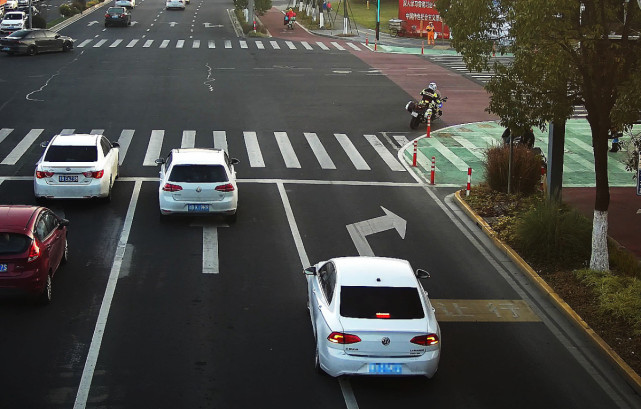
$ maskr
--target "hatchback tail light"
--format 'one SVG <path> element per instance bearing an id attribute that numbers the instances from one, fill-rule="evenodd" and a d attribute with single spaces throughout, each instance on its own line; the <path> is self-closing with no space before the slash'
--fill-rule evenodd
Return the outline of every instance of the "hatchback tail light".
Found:
<path id="1" fill-rule="evenodd" d="M 54 175 L 54 172 L 46 171 L 36 171 L 36 177 L 39 179 L 51 177 Z"/>
<path id="2" fill-rule="evenodd" d="M 332 332 L 327 339 L 331 342 L 339 344 L 351 344 L 356 343 L 361 341 L 360 337 L 350 334 L 339 332 Z"/>
<path id="3" fill-rule="evenodd" d="M 173 184 L 167 183 L 163 186 L 162 190 L 164 191 L 173 192 L 180 191 L 182 190 L 182 186 Z"/>
<path id="4" fill-rule="evenodd" d="M 33 240 L 31 245 L 29 249 L 28 260 L 26 261 L 31 262 L 35 260 L 39 257 L 40 253 L 40 249 L 37 244 L 35 240 Z"/>
<path id="5" fill-rule="evenodd" d="M 430 346 L 435 345 L 439 343 L 439 339 L 437 335 L 435 334 L 425 334 L 427 335 L 422 335 L 413 337 L 410 342 L 416 344 L 424 346 Z"/>
<path id="6" fill-rule="evenodd" d="M 233 184 L 229 183 L 227 184 L 216 186 L 215 190 L 217 191 L 224 192 L 231 192 L 235 190 Z"/>
<path id="7" fill-rule="evenodd" d="M 104 175 L 104 170 L 101 170 L 97 171 L 91 171 L 83 172 L 83 175 L 88 178 L 92 178 L 99 179 L 103 177 Z"/>

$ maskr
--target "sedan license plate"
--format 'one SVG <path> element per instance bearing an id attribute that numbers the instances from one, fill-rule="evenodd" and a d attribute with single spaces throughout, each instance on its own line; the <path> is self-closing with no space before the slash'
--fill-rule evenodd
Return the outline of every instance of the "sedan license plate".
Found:
<path id="1" fill-rule="evenodd" d="M 402 365 L 393 363 L 373 363 L 369 365 L 369 373 L 376 374 L 402 374 Z"/>
<path id="2" fill-rule="evenodd" d="M 416 117 L 418 117 L 418 112 L 414 111 L 411 113 L 411 116 Z"/>
<path id="3" fill-rule="evenodd" d="M 114 15 L 110 16 L 114 19 L 116 19 L 120 17 L 117 15 Z"/>
<path id="4" fill-rule="evenodd" d="M 64 175 L 60 175 L 59 178 L 59 182 L 78 182 L 78 177 L 77 175 L 69 176 Z"/>
<path id="5" fill-rule="evenodd" d="M 2 263 L 1 265 L 0 263 L 0 273 L 3 272 L 7 272 L 8 270 L 8 265 L 6 263 Z"/>
<path id="6" fill-rule="evenodd" d="M 188 204 L 188 211 L 191 212 L 209 212 L 209 205 L 207 204 Z"/>
<path id="7" fill-rule="evenodd" d="M 6 47 L 2 48 L 2 51 L 8 51 L 11 49 L 9 47 Z"/>

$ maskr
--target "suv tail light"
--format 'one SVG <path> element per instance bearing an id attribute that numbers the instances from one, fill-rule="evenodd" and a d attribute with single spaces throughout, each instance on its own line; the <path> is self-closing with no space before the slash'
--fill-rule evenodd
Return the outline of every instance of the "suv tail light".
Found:
<path id="1" fill-rule="evenodd" d="M 215 190 L 217 191 L 224 192 L 231 192 L 235 190 L 233 184 L 229 183 L 227 184 L 216 186 Z"/>
<path id="2" fill-rule="evenodd" d="M 356 343 L 361 341 L 360 337 L 355 335 L 338 332 L 332 332 L 327 338 L 330 342 L 340 344 L 349 344 Z"/>
<path id="3" fill-rule="evenodd" d="M 172 192 L 181 191 L 182 189 L 182 187 L 178 185 L 167 183 L 163 186 L 162 190 L 165 191 Z"/>
<path id="4" fill-rule="evenodd" d="M 427 335 L 422 335 L 413 337 L 410 342 L 416 344 L 424 346 L 430 346 L 435 345 L 439 343 L 439 339 L 437 335 L 435 334 L 425 334 Z"/>
<path id="5" fill-rule="evenodd" d="M 31 244 L 30 248 L 29 249 L 28 260 L 26 261 L 30 262 L 35 260 L 39 257 L 40 253 L 40 249 L 34 239 Z"/>
<path id="6" fill-rule="evenodd" d="M 99 179 L 103 177 L 104 175 L 104 170 L 101 170 L 97 171 L 91 171 L 83 172 L 83 175 L 88 178 L 92 178 Z"/>
<path id="7" fill-rule="evenodd" d="M 36 171 L 36 177 L 39 179 L 50 177 L 54 176 L 54 172 L 44 171 Z"/>

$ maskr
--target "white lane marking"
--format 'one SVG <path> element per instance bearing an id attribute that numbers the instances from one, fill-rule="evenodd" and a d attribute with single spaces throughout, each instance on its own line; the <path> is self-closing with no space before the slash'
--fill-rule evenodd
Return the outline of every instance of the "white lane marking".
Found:
<path id="1" fill-rule="evenodd" d="M 74 404 L 74 409 L 84 409 L 86 406 L 93 376 L 100 350 L 102 340 L 105 330 L 111 304 L 115 291 L 121 269 L 123 265 L 123 260 L 141 187 L 143 181 L 136 181 L 130 202 L 128 207 L 123 226 L 116 250 L 112 266 L 93 334 L 92 339 L 87 356 Z"/>
<path id="2" fill-rule="evenodd" d="M 107 42 L 107 40 L 105 39 L 101 39 L 103 40 L 99 40 L 95 45 L 94 43 L 93 48 L 98 48 L 102 46 L 103 44 Z"/>
<path id="3" fill-rule="evenodd" d="M 161 48 L 167 48 L 167 47 L 169 44 L 170 40 L 163 40 L 160 46 L 158 47 Z"/>
<path id="4" fill-rule="evenodd" d="M 410 143 L 404 135 L 394 135 L 393 137 L 399 145 L 401 147 L 405 146 L 406 145 Z"/>
<path id="5" fill-rule="evenodd" d="M 332 45 L 336 48 L 341 51 L 343 51 L 346 49 L 339 44 L 340 43 L 335 42 L 331 42 Z"/>
<path id="6" fill-rule="evenodd" d="M 15 129 L 11 128 L 3 128 L 1 129 L 0 130 L 0 143 Z"/>
<path id="7" fill-rule="evenodd" d="M 214 148 L 221 149 L 225 150 L 224 151 L 228 152 L 228 148 L 226 136 L 226 131 L 213 131 L 213 134 Z"/>
<path id="8" fill-rule="evenodd" d="M 86 39 L 88 40 L 84 40 L 83 42 L 76 46 L 76 47 L 81 48 L 85 47 L 88 44 L 93 40 L 91 39 Z"/>
<path id="9" fill-rule="evenodd" d="M 232 47 L 231 40 L 225 40 L 224 45 L 225 48 L 227 49 L 231 49 Z"/>
<path id="10" fill-rule="evenodd" d="M 399 171 L 403 172 L 407 170 L 396 160 L 393 154 L 388 151 L 385 147 L 381 141 L 374 135 L 364 135 L 364 136 L 383 160 L 389 166 L 392 171 Z"/>
<path id="11" fill-rule="evenodd" d="M 459 171 L 466 172 L 470 166 L 448 148 L 441 143 L 438 139 L 434 138 L 426 138 L 430 145 L 434 148 L 446 159 L 456 167 Z"/>
<path id="12" fill-rule="evenodd" d="M 256 134 L 256 132 L 245 131 L 243 132 L 247 151 L 249 157 L 250 167 L 265 167 L 265 165 Z"/>
<path id="13" fill-rule="evenodd" d="M 270 41 L 270 43 L 273 49 L 279 50 L 280 48 L 279 44 L 275 41 Z"/>
<path id="14" fill-rule="evenodd" d="M 160 157 L 160 153 L 164 136 L 164 130 L 152 130 L 151 136 L 143 163 L 143 166 L 156 166 L 155 160 Z"/>
<path id="15" fill-rule="evenodd" d="M 192 48 L 200 48 L 200 40 L 194 40 L 192 46 Z"/>
<path id="16" fill-rule="evenodd" d="M 290 140 L 286 132 L 274 132 L 275 137 L 282 156 L 285 162 L 286 168 L 301 168 L 301 165 L 297 157 Z"/>
<path id="17" fill-rule="evenodd" d="M 285 42 L 288 47 L 293 50 L 297 48 L 296 47 L 292 41 L 287 41 Z"/>
<path id="18" fill-rule="evenodd" d="M 122 165 L 126 155 L 132 139 L 135 131 L 130 129 L 122 130 L 121 134 L 118 140 L 120 146 L 119 151 L 119 165 Z"/>
<path id="19" fill-rule="evenodd" d="M 330 49 L 322 42 L 318 41 L 316 43 L 321 49 L 326 51 Z"/>
<path id="20" fill-rule="evenodd" d="M 371 170 L 370 168 L 346 134 L 335 133 L 334 135 L 357 170 Z"/>
<path id="21" fill-rule="evenodd" d="M 139 41 L 139 39 L 134 39 L 132 40 L 128 43 L 126 47 L 129 48 L 131 48 L 135 46 Z"/>
<path id="22" fill-rule="evenodd" d="M 184 130 L 182 136 L 181 148 L 193 148 L 195 145 L 195 139 L 196 131 L 192 130 Z"/>
<path id="23" fill-rule="evenodd" d="M 104 129 L 93 129 L 90 131 L 90 135 L 103 135 L 104 133 Z"/>
<path id="24" fill-rule="evenodd" d="M 306 132 L 304 135 L 308 142 L 322 169 L 337 169 L 331 158 L 322 144 L 316 133 L 310 133 Z"/>
<path id="25" fill-rule="evenodd" d="M 257 48 L 260 49 L 265 49 L 264 45 L 263 45 L 262 41 L 256 41 L 255 43 Z"/>
<path id="26" fill-rule="evenodd" d="M 45 129 L 32 129 L 14 148 L 0 164 L 7 165 L 15 165 L 21 157 L 35 141 Z"/>
<path id="27" fill-rule="evenodd" d="M 357 51 L 362 51 L 359 47 L 354 44 L 355 43 L 348 42 L 347 45 L 351 47 L 353 49 Z"/>
<path id="28" fill-rule="evenodd" d="M 148 48 L 153 44 L 154 40 L 146 40 L 144 44 L 143 43 L 143 48 Z"/>
<path id="29" fill-rule="evenodd" d="M 484 160 L 485 156 L 484 152 L 486 148 L 477 147 L 473 142 L 465 138 L 461 137 L 457 135 L 451 135 L 452 138 L 458 143 L 479 159 Z"/>
<path id="30" fill-rule="evenodd" d="M 308 42 L 304 41 L 301 42 L 301 43 L 304 47 L 305 48 L 308 50 L 313 50 L 313 48 Z"/>
<path id="31" fill-rule="evenodd" d="M 76 129 L 64 129 L 58 134 L 61 135 L 70 135 L 74 134 L 75 130 Z"/>
<path id="32" fill-rule="evenodd" d="M 303 241 L 294 216 L 293 211 L 286 192 L 283 181 L 277 181 L 276 183 L 286 215 L 290 230 L 292 234 L 302 267 L 303 268 L 307 268 L 310 264 L 308 256 L 305 249 Z M 357 409 L 359 408 L 350 383 L 346 378 L 339 378 L 338 380 L 346 405 L 347 409 Z"/>
<path id="33" fill-rule="evenodd" d="M 219 274 L 219 262 L 218 241 L 217 226 L 203 226 L 203 248 L 202 273 L 207 274 Z"/>
<path id="34" fill-rule="evenodd" d="M 208 48 L 213 49 L 211 48 L 215 48 L 215 41 L 213 40 L 208 40 Z"/>
<path id="35" fill-rule="evenodd" d="M 247 41 L 242 40 L 241 39 L 240 44 L 241 49 L 247 49 L 248 47 Z"/>
<path id="36" fill-rule="evenodd" d="M 176 47 L 177 48 L 183 48 L 185 41 L 186 40 L 177 40 Z"/>
<path id="37" fill-rule="evenodd" d="M 113 42 L 113 43 L 109 45 L 110 48 L 114 48 L 118 46 L 123 40 L 124 39 L 118 39 Z"/>

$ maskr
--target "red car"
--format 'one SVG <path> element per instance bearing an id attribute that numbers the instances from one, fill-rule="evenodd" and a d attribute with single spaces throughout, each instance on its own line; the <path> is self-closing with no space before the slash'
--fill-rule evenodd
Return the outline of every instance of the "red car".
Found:
<path id="1" fill-rule="evenodd" d="M 67 232 L 68 220 L 60 218 L 49 209 L 43 207 L 23 205 L 0 205 L 0 294 L 22 294 L 35 295 L 43 304 L 48 304 L 52 298 L 52 279 L 59 266 L 67 260 L 68 253 L 67 246 Z"/>

